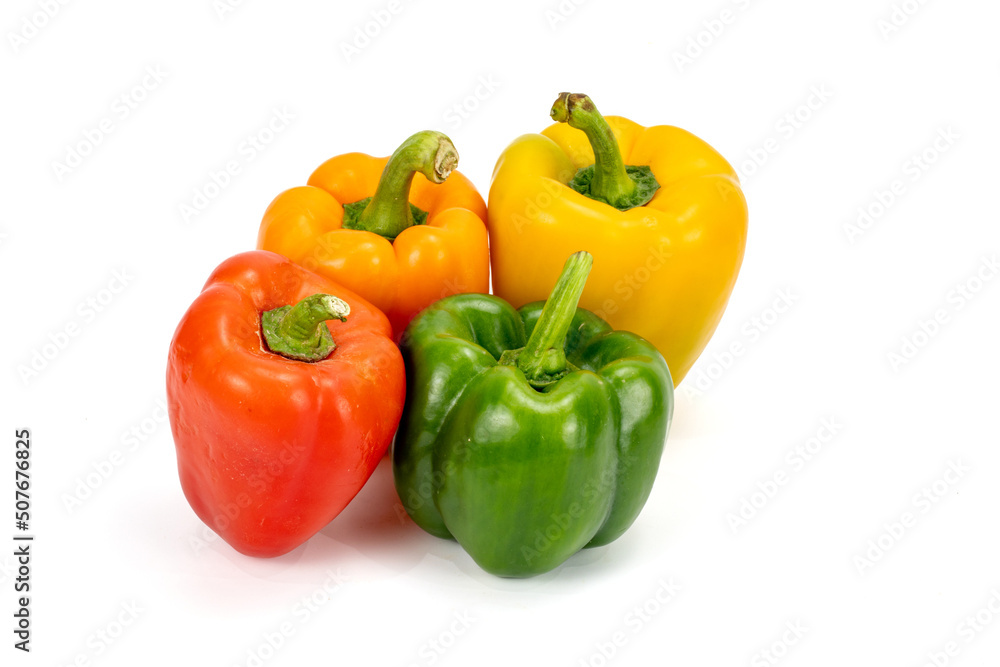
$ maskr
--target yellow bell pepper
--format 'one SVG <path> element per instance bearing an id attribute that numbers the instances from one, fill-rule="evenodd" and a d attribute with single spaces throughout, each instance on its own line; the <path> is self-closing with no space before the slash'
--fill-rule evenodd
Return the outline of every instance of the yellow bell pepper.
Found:
<path id="1" fill-rule="evenodd" d="M 689 132 L 672 126 L 643 127 L 622 117 L 602 117 L 588 96 L 563 93 L 550 111 L 555 123 L 539 134 L 526 134 L 513 141 L 500 157 L 494 170 L 488 203 L 491 260 L 494 292 L 517 307 L 543 298 L 559 276 L 565 256 L 582 249 L 594 255 L 593 270 L 579 304 L 610 322 L 614 328 L 632 331 L 652 342 L 666 358 L 675 385 L 680 383 L 711 338 L 727 304 L 740 269 L 746 243 L 748 212 L 735 170 L 716 150 Z"/>

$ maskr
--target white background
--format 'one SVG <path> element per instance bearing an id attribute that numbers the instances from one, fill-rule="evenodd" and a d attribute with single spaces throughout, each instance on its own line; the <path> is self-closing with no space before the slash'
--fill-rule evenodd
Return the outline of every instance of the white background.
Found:
<path id="1" fill-rule="evenodd" d="M 340 3 L 309 1 L 223 3 L 7 0 L 3 8 L 0 282 L 3 286 L 3 542 L 12 537 L 14 430 L 31 428 L 33 477 L 32 654 L 13 650 L 13 546 L 0 549 L 3 664 L 325 664 L 768 665 L 767 649 L 784 665 L 925 665 L 996 666 L 1000 650 L 1000 455 L 997 450 L 999 282 L 990 264 L 1000 248 L 996 208 L 1000 5 L 984 1 L 900 2 L 893 27 L 893 1 L 718 0 L 704 3 L 413 0 Z M 529 580 L 502 580 L 482 573 L 456 544 L 433 538 L 397 516 L 390 472 L 384 463 L 351 507 L 306 545 L 277 560 L 247 559 L 207 533 L 180 493 L 169 427 L 160 418 L 167 348 L 175 325 L 216 264 L 254 245 L 260 216 L 274 194 L 300 183 L 329 156 L 356 150 L 384 156 L 413 131 L 438 128 L 454 138 L 464 171 L 486 195 L 494 160 L 513 137 L 547 127 L 549 105 L 562 90 L 589 93 L 604 113 L 684 127 L 710 142 L 739 167 L 751 212 L 749 243 L 740 279 L 716 336 L 681 389 L 659 477 L 643 515 L 619 542 L 579 555 L 552 573 Z M 200 213 L 186 221 L 181 211 L 230 159 L 241 168 Z M 276 109 L 295 117 L 251 158 L 244 142 L 266 128 Z M 67 173 L 55 166 L 102 126 L 109 132 Z M 364 44 L 357 36 L 374 14 L 392 19 Z M 793 452 L 822 434 L 808 463 Z M 43 349 L 49 357 L 36 375 L 24 372 Z M 856 227 L 860 208 L 873 212 L 867 228 Z"/>

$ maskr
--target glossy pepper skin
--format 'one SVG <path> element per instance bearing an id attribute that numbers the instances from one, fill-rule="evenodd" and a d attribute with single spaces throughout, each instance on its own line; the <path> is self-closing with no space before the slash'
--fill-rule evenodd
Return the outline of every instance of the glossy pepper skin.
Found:
<path id="1" fill-rule="evenodd" d="M 336 517 L 366 482 L 390 444 L 404 403 L 405 371 L 386 316 L 356 295 L 274 253 L 254 250 L 228 259 L 213 272 L 204 288 L 180 321 L 170 346 L 167 373 L 169 415 L 183 492 L 197 515 L 235 549 L 247 555 L 265 557 L 279 556 L 299 546 Z M 313 333 L 327 342 L 311 362 L 288 358 L 272 351 L 262 332 L 263 314 L 294 303 L 319 308 L 316 295 L 344 310 L 306 312 Z M 346 316 L 346 321 L 325 321 Z"/>
<path id="2" fill-rule="evenodd" d="M 673 126 L 643 127 L 625 118 L 610 116 L 603 120 L 587 96 L 562 94 L 552 110 L 558 121 L 539 134 L 522 135 L 509 145 L 496 164 L 489 196 L 489 221 L 494 293 L 516 306 L 543 298 L 569 252 L 582 248 L 594 254 L 594 268 L 580 305 L 604 317 L 616 328 L 633 331 L 655 344 L 667 361 L 676 384 L 682 381 L 714 333 L 732 292 L 742 262 L 747 234 L 748 209 L 735 171 L 717 151 L 691 133 Z M 609 173 L 621 165 L 648 166 L 660 186 L 647 203 L 624 210 L 581 194 L 568 185 L 580 169 L 596 164 L 592 135 Z M 614 181 L 623 177 L 610 174 L 608 190 L 614 191 Z M 603 134 L 598 121 L 607 120 Z"/>
<path id="3" fill-rule="evenodd" d="M 279 253 L 359 294 L 389 316 L 397 337 L 416 313 L 439 298 L 457 293 L 489 291 L 489 261 L 485 203 L 470 181 L 455 170 L 458 154 L 446 136 L 430 131 L 414 134 L 388 159 L 355 152 L 330 158 L 312 173 L 307 184 L 280 193 L 267 208 L 259 229 L 257 247 Z M 374 197 L 366 217 L 353 228 L 350 215 L 345 219 L 345 206 Z M 427 214 L 425 223 L 414 219 L 411 205 Z"/>
<path id="4" fill-rule="evenodd" d="M 415 318 L 404 336 L 402 350 L 407 363 L 408 400 L 394 445 L 393 462 L 397 492 L 408 514 L 426 531 L 440 537 L 456 539 L 483 569 L 499 576 L 524 577 L 550 571 L 583 547 L 607 544 L 621 535 L 636 519 L 652 488 L 673 410 L 673 386 L 664 359 L 650 343 L 631 333 L 613 330 L 606 322 L 570 302 L 563 322 L 564 341 L 555 336 L 539 358 L 547 370 L 538 382 L 521 368 L 537 337 L 545 303 L 532 303 L 517 310 L 498 297 L 485 295 L 456 295 L 437 302 Z"/>

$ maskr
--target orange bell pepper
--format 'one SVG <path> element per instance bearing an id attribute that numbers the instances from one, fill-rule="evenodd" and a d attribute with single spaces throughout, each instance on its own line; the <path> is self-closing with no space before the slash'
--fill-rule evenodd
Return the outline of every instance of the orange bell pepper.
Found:
<path id="1" fill-rule="evenodd" d="M 459 157 L 450 139 L 439 132 L 425 131 L 412 135 L 387 159 L 354 152 L 329 159 L 313 172 L 306 186 L 294 187 L 279 194 L 266 210 L 259 230 L 257 247 L 282 254 L 293 261 L 356 292 L 388 316 L 397 340 L 413 316 L 436 300 L 457 293 L 486 293 L 489 287 L 489 258 L 485 203 L 469 179 L 454 170 Z"/>

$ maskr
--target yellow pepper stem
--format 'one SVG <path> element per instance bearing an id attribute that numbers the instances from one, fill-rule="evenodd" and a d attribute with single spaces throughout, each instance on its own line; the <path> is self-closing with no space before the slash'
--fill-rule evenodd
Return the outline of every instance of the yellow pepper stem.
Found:
<path id="1" fill-rule="evenodd" d="M 553 105 L 550 114 L 555 121 L 564 122 L 585 133 L 594 151 L 595 165 L 581 169 L 570 184 L 573 189 L 591 198 L 622 210 L 626 210 L 646 204 L 660 186 L 648 166 L 626 166 L 616 139 L 609 125 L 588 96 L 584 94 L 561 93 Z"/>

